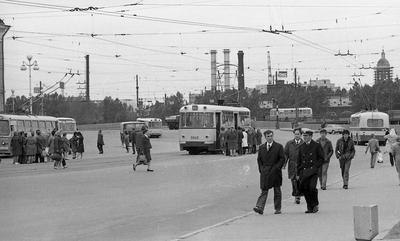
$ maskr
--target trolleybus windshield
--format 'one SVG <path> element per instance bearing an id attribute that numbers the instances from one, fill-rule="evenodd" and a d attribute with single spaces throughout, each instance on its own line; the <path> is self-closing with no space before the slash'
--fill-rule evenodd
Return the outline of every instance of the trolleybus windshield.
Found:
<path id="1" fill-rule="evenodd" d="M 10 134 L 10 130 L 9 121 L 7 120 L 0 120 L 0 136 L 8 136 Z"/>
<path id="2" fill-rule="evenodd" d="M 213 120 L 214 113 L 210 112 L 188 112 L 186 113 L 181 113 L 181 117 L 180 124 L 181 128 L 213 128 L 214 126 L 214 118 Z"/>

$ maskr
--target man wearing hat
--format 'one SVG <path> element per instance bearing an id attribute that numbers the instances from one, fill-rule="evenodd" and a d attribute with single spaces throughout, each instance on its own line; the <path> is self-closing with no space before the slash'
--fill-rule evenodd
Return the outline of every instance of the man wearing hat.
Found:
<path id="1" fill-rule="evenodd" d="M 304 194 L 305 199 L 307 203 L 307 209 L 304 213 L 315 213 L 319 211 L 318 190 L 316 189 L 318 178 L 319 170 L 323 163 L 325 158 L 323 150 L 320 144 L 312 140 L 313 132 L 311 131 L 306 131 L 303 135 L 304 143 L 300 146 L 299 151 L 299 160 L 297 164 L 297 175 L 300 183 L 299 187 L 300 191 Z"/>
<path id="2" fill-rule="evenodd" d="M 352 139 L 350 138 L 350 134 L 348 130 L 344 130 L 342 133 L 342 138 L 338 139 L 336 144 L 335 153 L 336 156 L 340 163 L 341 172 L 343 181 L 343 187 L 344 189 L 348 189 L 349 174 L 350 164 L 351 166 L 351 161 L 354 157 L 355 153 L 354 143 Z"/>

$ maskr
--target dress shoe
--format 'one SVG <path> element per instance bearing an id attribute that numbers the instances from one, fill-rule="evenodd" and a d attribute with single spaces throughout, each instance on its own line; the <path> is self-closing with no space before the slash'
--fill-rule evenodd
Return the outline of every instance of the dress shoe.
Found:
<path id="1" fill-rule="evenodd" d="M 300 198 L 295 198 L 295 202 L 296 204 L 300 204 Z"/>
<path id="2" fill-rule="evenodd" d="M 305 213 L 312 213 L 314 211 L 312 210 L 306 210 Z"/>
<path id="3" fill-rule="evenodd" d="M 326 190 L 326 187 L 321 187 L 321 190 Z"/>
<path id="4" fill-rule="evenodd" d="M 133 171 L 136 171 L 136 164 L 133 164 Z"/>
<path id="5" fill-rule="evenodd" d="M 260 208 L 256 207 L 252 209 L 257 213 L 261 215 L 263 215 L 263 212 Z"/>
<path id="6" fill-rule="evenodd" d="M 314 206 L 312 212 L 313 213 L 317 213 L 319 210 L 318 204 L 317 206 Z"/>
<path id="7" fill-rule="evenodd" d="M 275 210 L 274 214 L 281 214 L 282 213 L 281 210 Z"/>
<path id="8" fill-rule="evenodd" d="M 154 170 L 152 169 L 147 169 L 147 172 L 154 172 Z"/>
<path id="9" fill-rule="evenodd" d="M 348 189 L 348 185 L 343 185 L 343 189 Z"/>

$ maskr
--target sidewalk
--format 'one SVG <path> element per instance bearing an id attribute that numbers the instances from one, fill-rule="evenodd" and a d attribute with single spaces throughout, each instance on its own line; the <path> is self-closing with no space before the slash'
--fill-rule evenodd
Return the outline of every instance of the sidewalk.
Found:
<path id="1" fill-rule="evenodd" d="M 378 204 L 379 222 L 379 229 L 380 235 L 375 239 L 382 239 L 385 235 L 400 219 L 400 188 L 395 169 L 387 164 L 381 165 L 377 164 L 375 169 L 369 169 L 361 173 L 353 173 L 349 182 L 349 190 L 342 189 L 342 182 L 337 180 L 329 185 L 326 191 L 319 190 L 320 211 L 316 214 L 305 214 L 306 206 L 303 197 L 300 205 L 295 205 L 292 198 L 287 199 L 282 202 L 282 215 L 273 215 L 273 204 L 267 205 L 263 215 L 258 215 L 251 211 L 253 207 L 249 207 L 249 212 L 241 216 L 178 238 L 177 240 L 203 241 L 208 240 L 253 240 L 283 241 L 287 240 L 306 241 L 316 240 L 333 241 L 347 241 L 354 240 L 353 221 L 353 206 L 357 205 L 364 206 L 374 204 Z M 268 198 L 273 198 L 273 190 Z"/>

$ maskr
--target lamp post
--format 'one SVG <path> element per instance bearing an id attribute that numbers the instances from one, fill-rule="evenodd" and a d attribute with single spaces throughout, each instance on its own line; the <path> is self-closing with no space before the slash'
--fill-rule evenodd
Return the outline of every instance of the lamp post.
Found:
<path id="1" fill-rule="evenodd" d="M 33 59 L 32 55 L 28 55 L 27 58 L 28 62 L 27 64 L 24 60 L 23 62 L 20 69 L 22 70 L 20 71 L 26 71 L 29 67 L 29 90 L 30 108 L 30 113 L 32 116 L 33 110 L 33 104 L 31 82 L 31 68 L 33 65 L 33 70 L 39 70 L 39 67 L 36 60 L 34 60 L 31 64 L 32 57 Z"/>

